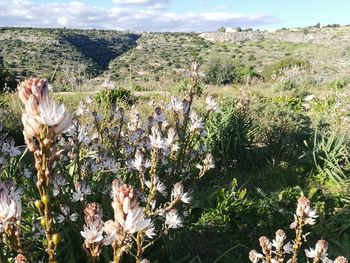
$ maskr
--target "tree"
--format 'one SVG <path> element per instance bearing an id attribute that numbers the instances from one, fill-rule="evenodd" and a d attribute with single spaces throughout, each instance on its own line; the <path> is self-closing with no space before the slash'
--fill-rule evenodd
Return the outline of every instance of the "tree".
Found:
<path id="1" fill-rule="evenodd" d="M 229 84 L 234 82 L 235 78 L 235 67 L 234 62 L 228 59 L 222 59 L 214 58 L 210 60 L 206 69 L 206 76 L 205 81 L 210 84 L 220 85 L 223 84 Z"/>
<path id="2" fill-rule="evenodd" d="M 226 28 L 222 26 L 222 27 L 219 28 L 218 27 L 217 32 L 226 32 Z"/>

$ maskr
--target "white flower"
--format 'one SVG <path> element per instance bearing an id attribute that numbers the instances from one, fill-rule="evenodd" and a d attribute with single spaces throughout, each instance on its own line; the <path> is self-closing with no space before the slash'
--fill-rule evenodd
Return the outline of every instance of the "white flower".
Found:
<path id="1" fill-rule="evenodd" d="M 260 262 L 258 261 L 264 257 L 264 256 L 256 251 L 257 250 L 251 250 L 249 253 L 249 258 L 251 262 L 255 263 Z"/>
<path id="2" fill-rule="evenodd" d="M 0 223 L 1 227 L 3 227 L 9 223 L 11 222 L 15 222 L 21 218 L 22 207 L 20 201 L 22 193 L 22 190 L 18 189 L 18 190 L 14 189 L 11 185 L 8 186 L 1 182 L 0 183 Z"/>
<path id="3" fill-rule="evenodd" d="M 59 133 L 69 127 L 71 120 L 70 115 L 67 113 L 63 104 L 59 106 L 53 101 L 48 99 L 45 99 L 40 101 L 39 106 L 40 114 L 40 118 L 37 120 L 42 124 L 51 127 L 55 126 L 54 131 L 55 133 Z"/>
<path id="4" fill-rule="evenodd" d="M 316 97 L 316 96 L 312 94 L 313 95 L 309 95 L 304 98 L 305 103 L 306 102 L 309 102 L 315 99 Z"/>
<path id="5" fill-rule="evenodd" d="M 85 239 L 85 243 L 90 244 L 99 242 L 103 240 L 103 231 L 101 225 L 100 227 L 100 222 L 96 221 L 93 222 L 93 223 L 87 226 L 88 225 L 84 225 L 83 228 L 85 230 L 80 232 L 81 234 Z"/>
<path id="6" fill-rule="evenodd" d="M 212 154 L 208 153 L 205 158 L 203 162 L 205 166 L 206 166 L 208 170 L 213 169 L 215 167 L 213 158 Z"/>
<path id="7" fill-rule="evenodd" d="M 325 240 L 319 240 L 316 245 L 314 250 L 311 248 L 308 250 L 305 249 L 306 256 L 309 258 L 313 258 L 317 257 L 319 259 L 323 262 L 328 263 L 328 262 L 332 262 L 331 260 L 327 258 L 328 242 Z"/>
<path id="8" fill-rule="evenodd" d="M 53 195 L 56 196 L 59 194 L 62 187 L 63 186 L 66 184 L 66 181 L 64 177 L 60 175 L 55 175 L 55 177 L 54 175 L 52 179 L 53 187 Z"/>
<path id="9" fill-rule="evenodd" d="M 154 112 L 153 117 L 153 121 L 156 123 L 162 122 L 162 123 L 166 121 L 165 116 L 165 115 L 161 110 L 159 107 L 157 107 Z"/>
<path id="10" fill-rule="evenodd" d="M 202 129 L 204 125 L 203 122 L 203 118 L 199 116 L 197 112 L 193 111 L 190 116 L 191 121 L 190 130 L 191 131 L 200 130 Z"/>
<path id="11" fill-rule="evenodd" d="M 290 228 L 296 228 L 298 222 L 297 217 L 303 217 L 304 219 L 304 224 L 307 225 L 313 225 L 316 223 L 316 219 L 318 216 L 315 210 L 311 209 L 310 200 L 307 198 L 303 196 L 301 196 L 298 200 L 298 202 L 295 216 L 294 217 L 295 221 L 291 224 Z"/>
<path id="12" fill-rule="evenodd" d="M 184 203 L 190 203 L 191 199 L 188 192 L 184 193 L 183 186 L 180 181 L 174 185 L 171 195 L 171 198 L 172 200 L 179 199 Z"/>
<path id="13" fill-rule="evenodd" d="M 78 137 L 77 136 L 79 143 L 82 143 L 84 145 L 88 145 L 90 142 L 91 141 L 89 137 L 88 138 L 88 133 L 86 127 L 84 126 L 79 126 L 79 130 Z"/>
<path id="14" fill-rule="evenodd" d="M 87 104 L 91 104 L 93 102 L 93 98 L 91 96 L 87 96 L 85 100 L 85 101 Z"/>
<path id="15" fill-rule="evenodd" d="M 105 222 L 104 221 L 103 230 L 106 234 L 107 234 L 103 240 L 103 244 L 106 245 L 111 245 L 115 239 L 116 237 L 117 232 L 119 231 L 120 227 L 118 223 L 113 221 L 114 220 L 109 220 Z"/>
<path id="16" fill-rule="evenodd" d="M 151 221 L 151 219 L 146 219 L 142 208 L 138 206 L 136 206 L 136 207 L 128 209 L 129 208 L 125 209 L 127 213 L 125 220 L 123 220 L 119 217 L 117 217 L 119 223 L 124 229 L 127 233 L 132 234 L 146 228 L 150 225 Z"/>
<path id="17" fill-rule="evenodd" d="M 100 165 L 100 167 L 101 167 L 107 170 L 116 171 L 117 169 L 117 167 L 115 159 L 111 158 L 106 158 L 104 159 L 103 159 Z"/>
<path id="18" fill-rule="evenodd" d="M 103 85 L 103 87 L 110 90 L 114 90 L 115 88 L 115 84 L 114 82 L 109 80 L 110 79 L 105 79 Z"/>
<path id="19" fill-rule="evenodd" d="M 158 131 L 157 127 L 152 127 L 152 133 L 149 137 L 151 144 L 152 147 L 156 149 L 163 149 L 164 147 L 164 141 L 159 130 Z"/>
<path id="20" fill-rule="evenodd" d="M 345 257 L 339 256 L 341 257 L 337 257 L 334 261 L 333 263 L 348 263 L 348 261 Z"/>
<path id="21" fill-rule="evenodd" d="M 8 140 L 7 142 L 3 142 L 1 152 L 8 155 L 12 157 L 15 157 L 21 154 L 21 152 L 18 147 L 15 147 L 15 141 L 13 140 Z"/>
<path id="22" fill-rule="evenodd" d="M 167 196 L 166 187 L 164 183 L 160 182 L 158 177 L 156 176 L 155 175 L 154 182 L 155 188 L 161 195 L 165 197 Z M 149 188 L 151 188 L 151 182 L 147 180 L 146 182 L 145 180 L 145 185 Z"/>
<path id="23" fill-rule="evenodd" d="M 293 250 L 293 246 L 292 246 L 291 242 L 288 242 L 287 244 L 283 246 L 283 249 L 286 253 L 291 254 Z"/>
<path id="24" fill-rule="evenodd" d="M 145 232 L 146 236 L 151 239 L 155 236 L 156 236 L 155 229 L 153 222 L 151 222 L 148 227 L 146 231 Z"/>
<path id="25" fill-rule="evenodd" d="M 170 129 L 169 127 L 167 138 L 166 138 L 164 143 L 166 146 L 171 148 L 171 151 L 176 151 L 176 145 L 174 148 L 174 144 L 176 137 L 176 133 L 175 129 L 171 127 Z"/>
<path id="26" fill-rule="evenodd" d="M 91 190 L 90 186 L 88 186 L 86 182 L 77 182 L 75 185 L 76 192 L 73 193 L 73 197 L 72 200 L 75 201 L 84 201 L 85 196 L 89 195 L 91 194 Z"/>
<path id="27" fill-rule="evenodd" d="M 32 173 L 31 172 L 28 168 L 24 168 L 23 173 L 24 176 L 28 179 L 30 179 L 32 177 Z"/>
<path id="28" fill-rule="evenodd" d="M 206 101 L 206 110 L 208 111 L 217 112 L 218 110 L 217 102 L 214 100 L 212 96 L 207 96 L 205 103 Z"/>
<path id="29" fill-rule="evenodd" d="M 203 165 L 199 164 L 196 164 L 196 168 L 205 172 L 209 170 L 214 168 L 215 167 L 213 159 L 213 156 L 209 153 L 208 152 L 204 160 L 203 161 Z"/>
<path id="30" fill-rule="evenodd" d="M 182 220 L 181 219 L 178 215 L 177 211 L 176 210 L 172 210 L 167 213 L 166 212 L 166 216 L 165 225 L 169 228 L 178 228 L 183 226 Z"/>
<path id="31" fill-rule="evenodd" d="M 77 116 L 84 115 L 89 112 L 89 109 L 88 108 L 82 100 L 79 104 L 78 108 L 77 108 L 75 113 Z"/>
<path id="32" fill-rule="evenodd" d="M 131 161 L 131 168 L 132 168 L 140 172 L 144 172 L 145 170 L 151 166 L 151 162 L 149 160 L 145 160 L 141 151 L 137 151 L 135 155 L 135 159 Z"/>
<path id="33" fill-rule="evenodd" d="M 172 97 L 171 98 L 170 105 L 169 103 L 166 107 L 167 110 L 174 110 L 172 111 L 178 112 L 184 109 L 183 103 L 180 101 L 178 97 L 174 96 Z"/>
<path id="34" fill-rule="evenodd" d="M 68 218 L 72 221 L 74 222 L 77 221 L 78 217 L 78 214 L 76 213 L 72 213 L 70 216 L 70 210 L 69 206 L 65 205 L 60 205 L 60 208 L 63 214 L 59 214 L 56 219 L 58 223 L 62 223 L 66 218 Z"/>

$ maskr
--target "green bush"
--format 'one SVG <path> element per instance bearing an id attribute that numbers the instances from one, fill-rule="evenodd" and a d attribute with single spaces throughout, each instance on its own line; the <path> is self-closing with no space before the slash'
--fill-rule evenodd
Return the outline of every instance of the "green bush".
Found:
<path id="1" fill-rule="evenodd" d="M 334 90 L 342 89 L 346 87 L 346 86 L 350 84 L 350 78 L 348 77 L 340 80 L 336 80 L 332 82 L 331 83 L 331 88 Z"/>
<path id="2" fill-rule="evenodd" d="M 264 75 L 267 79 L 271 79 L 273 77 L 279 77 L 283 76 L 283 70 L 295 67 L 306 70 L 309 70 L 311 66 L 309 61 L 301 59 L 291 58 L 287 58 L 279 61 L 267 67 L 264 71 Z"/>
<path id="3" fill-rule="evenodd" d="M 233 179 L 230 186 L 231 187 L 223 188 L 212 194 L 214 200 L 210 201 L 210 208 L 206 209 L 199 220 L 199 224 L 206 226 L 213 226 L 213 227 L 226 229 L 231 227 L 233 223 L 239 225 L 244 222 L 243 215 L 248 213 L 247 212 L 252 203 L 246 198 L 247 190 L 245 189 L 239 189 L 237 186 L 237 180 Z"/>
<path id="4" fill-rule="evenodd" d="M 242 112 L 237 109 L 237 103 L 236 99 L 227 99 L 220 107 L 220 111 L 212 115 L 207 126 L 207 145 L 214 156 L 218 167 L 222 166 L 225 169 L 229 169 L 233 167 L 237 161 L 240 163 L 246 159 L 249 147 L 250 147 L 249 134 L 251 130 L 251 121 L 247 112 Z"/>
<path id="5" fill-rule="evenodd" d="M 15 75 L 11 73 L 5 69 L 0 66 L 0 92 L 5 91 L 5 85 L 9 91 L 15 91 L 17 86 L 17 82 L 15 79 Z"/>
<path id="6" fill-rule="evenodd" d="M 235 66 L 234 62 L 228 59 L 224 59 L 212 58 L 208 63 L 205 72 L 206 77 L 205 78 L 205 82 L 209 84 L 220 85 L 233 83 L 235 80 Z"/>
<path id="7" fill-rule="evenodd" d="M 135 103 L 136 99 L 132 94 L 131 91 L 121 88 L 115 88 L 117 89 L 109 90 L 103 90 L 98 93 L 95 98 L 97 103 L 100 104 L 105 104 L 110 105 L 115 104 L 119 102 L 122 102 L 128 105 L 131 105 Z"/>
<path id="8" fill-rule="evenodd" d="M 256 128 L 254 135 L 255 144 L 258 146 L 257 151 L 259 153 L 260 157 L 272 164 L 278 164 L 283 161 L 288 163 L 298 158 L 302 153 L 305 140 L 309 140 L 311 135 L 310 123 L 310 119 L 300 110 L 295 101 L 275 100 L 264 98 L 256 98 L 252 104 L 252 112 L 253 122 Z"/>
<path id="9" fill-rule="evenodd" d="M 238 82 L 243 83 L 247 80 L 249 79 L 256 78 L 262 79 L 262 76 L 252 69 L 252 68 L 244 66 L 238 66 L 235 71 L 235 75 Z"/>
<path id="10" fill-rule="evenodd" d="M 279 91 L 290 91 L 296 88 L 297 86 L 296 81 L 292 79 L 289 79 L 285 80 L 277 84 L 279 85 L 276 86 L 276 90 Z"/>
<path id="11" fill-rule="evenodd" d="M 238 65 L 232 60 L 226 59 L 222 59 L 214 58 L 208 62 L 205 72 L 206 75 L 205 80 L 206 83 L 211 84 L 218 85 L 235 83 L 237 82 L 244 83 L 248 79 L 255 78 L 261 78 L 261 76 L 251 68 L 243 65 Z"/>

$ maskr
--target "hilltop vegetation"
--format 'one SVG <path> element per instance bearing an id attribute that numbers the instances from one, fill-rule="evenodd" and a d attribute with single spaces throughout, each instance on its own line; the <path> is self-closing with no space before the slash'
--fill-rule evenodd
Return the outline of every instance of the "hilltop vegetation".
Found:
<path id="1" fill-rule="evenodd" d="M 322 84 L 326 84 L 346 77 L 350 63 L 348 59 L 350 50 L 349 38 L 350 27 L 330 27 L 319 29 L 281 30 L 275 33 L 259 32 L 213 33 L 202 34 L 188 33 L 142 33 L 138 34 L 114 31 L 102 30 L 39 29 L 17 28 L 3 28 L 0 32 L 0 53 L 3 60 L 3 66 L 11 74 L 18 77 L 27 77 L 32 75 L 50 78 L 57 90 L 66 90 L 70 91 L 96 89 L 96 83 L 95 78 L 100 79 L 108 76 L 122 86 L 136 87 L 140 90 L 168 89 L 186 77 L 184 73 L 190 62 L 194 60 L 198 61 L 206 74 L 214 59 L 228 61 L 245 72 L 250 76 L 253 71 L 264 78 L 270 66 L 279 60 L 301 59 L 310 64 L 309 70 L 312 74 L 312 79 Z M 242 40 L 247 36 L 260 36 L 248 38 L 244 41 L 237 41 L 237 33 Z"/>
<path id="2" fill-rule="evenodd" d="M 42 29 L 20 28 L 2 28 L 0 32 L 0 45 L 1 55 L 3 59 L 3 65 L 11 74 L 21 78 L 32 76 L 39 76 L 54 80 L 54 84 L 66 86 L 73 84 L 69 79 L 74 77 L 76 82 L 82 81 L 82 77 L 86 79 L 96 77 L 108 68 L 109 61 L 114 59 L 134 46 L 140 35 L 104 30 L 82 30 L 60 29 Z"/>

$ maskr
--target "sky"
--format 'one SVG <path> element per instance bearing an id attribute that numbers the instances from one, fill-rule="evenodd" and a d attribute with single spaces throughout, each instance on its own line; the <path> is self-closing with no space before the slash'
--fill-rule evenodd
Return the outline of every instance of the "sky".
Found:
<path id="1" fill-rule="evenodd" d="M 49 1 L 39 0 L 0 0 L 0 26 L 76 28 L 86 28 L 143 31 L 194 31 L 198 32 L 209 31 L 214 31 L 222 26 L 261 29 L 272 29 L 310 26 L 319 22 L 324 25 L 333 23 L 344 24 L 350 24 L 350 0 L 242 0 L 111 0 L 82 0 L 78 1 L 60 0 Z"/>

